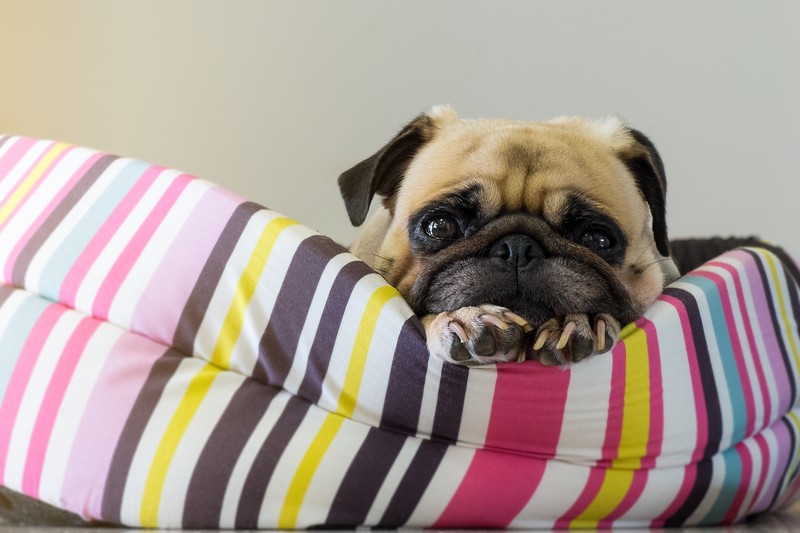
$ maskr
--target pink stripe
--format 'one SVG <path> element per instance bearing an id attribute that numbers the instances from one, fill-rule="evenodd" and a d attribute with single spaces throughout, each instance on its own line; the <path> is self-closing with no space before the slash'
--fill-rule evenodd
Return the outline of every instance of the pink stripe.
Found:
<path id="1" fill-rule="evenodd" d="M 766 480 L 770 470 L 770 456 L 769 447 L 761 431 L 753 437 L 758 448 L 760 457 L 760 472 L 750 509 L 750 513 L 757 513 L 765 511 L 768 507 L 760 505 Z"/>
<path id="2" fill-rule="evenodd" d="M 747 509 L 742 509 L 742 505 L 752 482 L 753 470 L 753 461 L 750 453 L 747 447 L 744 443 L 739 443 L 732 451 L 738 454 L 740 461 L 742 470 L 737 491 L 723 522 L 728 524 L 733 523 L 738 519 L 747 515 Z M 727 453 L 731 453 L 730 449 Z"/>
<path id="3" fill-rule="evenodd" d="M 17 204 L 6 219 L 0 224 L 0 231 L 4 228 L 18 211 L 19 211 L 30 198 L 49 175 L 58 165 L 65 156 L 75 148 L 70 146 L 60 152 L 32 185 L 21 200 Z M 36 164 L 55 146 L 51 144 L 39 159 Z M 23 180 L 28 177 L 29 173 L 26 173 Z"/>
<path id="4" fill-rule="evenodd" d="M 466 475 L 446 509 L 433 526 L 434 529 L 443 528 L 506 528 L 525 506 L 542 477 L 548 461 L 502 452 L 483 450 L 477 450 Z"/>
<path id="5" fill-rule="evenodd" d="M 19 409 L 34 368 L 43 347 L 57 321 L 67 309 L 56 305 L 51 305 L 46 308 L 37 320 L 28 337 L 18 359 L 6 391 L 0 410 L 0 427 L 10 428 L 6 431 L 0 432 L 0 484 L 5 480 L 5 466 L 7 461 L 12 431 L 19 413 Z"/>
<path id="6" fill-rule="evenodd" d="M 88 170 L 102 155 L 97 153 L 91 156 L 75 173 L 68 181 L 64 187 L 59 191 L 49 204 L 39 215 L 31 226 L 27 229 L 22 237 L 15 245 L 8 257 L 4 269 L 5 281 L 11 281 L 14 265 L 20 253 L 24 247 L 61 202 Z"/>
<path id="7" fill-rule="evenodd" d="M 702 458 L 708 439 L 708 423 L 705 398 L 697 358 L 691 327 L 687 313 L 681 301 L 663 293 L 659 299 L 671 305 L 677 311 L 681 324 L 692 384 L 692 389 L 694 397 L 696 422 L 697 426 L 697 440 L 692 457 L 692 462 L 699 462 Z"/>
<path id="8" fill-rule="evenodd" d="M 728 333 L 737 367 L 737 374 L 741 377 L 740 380 L 746 413 L 745 436 L 752 435 L 754 426 L 756 407 L 751 383 L 747 377 L 749 372 L 744 361 L 744 356 L 730 301 L 730 297 L 725 280 L 715 273 L 702 271 L 696 271 L 695 275 L 706 278 L 714 283 L 718 290 Z"/>
<path id="9" fill-rule="evenodd" d="M 758 260 L 752 257 L 747 251 L 737 250 L 729 253 L 742 262 L 747 273 L 753 305 L 748 307 L 752 318 L 754 309 L 757 317 L 765 350 L 763 354 L 769 362 L 775 380 L 778 404 L 775 408 L 779 417 L 789 411 L 793 401 L 789 376 L 793 370 L 787 368 L 782 356 L 782 349 L 771 316 L 772 311 L 764 287 L 764 281 L 761 276 L 758 266 Z M 767 271 L 767 276 L 771 279 L 770 271 Z"/>
<path id="10" fill-rule="evenodd" d="M 77 293 L 85 277 L 97 258 L 144 195 L 158 176 L 163 172 L 164 168 L 159 166 L 152 166 L 146 170 L 99 229 L 70 269 L 63 282 L 59 298 L 66 305 L 74 307 Z"/>
<path id="11" fill-rule="evenodd" d="M 139 300 L 131 321 L 131 330 L 145 333 L 150 338 L 169 345 L 172 341 L 176 328 L 184 307 L 217 240 L 234 210 L 241 203 L 240 199 L 220 188 L 214 187 L 206 192 L 191 213 L 155 272 L 152 279 Z"/>
<path id="12" fill-rule="evenodd" d="M 696 481 L 697 471 L 697 462 L 685 466 L 683 480 L 672 503 L 659 515 L 651 521 L 650 528 L 659 528 L 664 526 L 667 520 L 671 518 L 684 504 L 689 496 L 693 488 Z"/>
<path id="13" fill-rule="evenodd" d="M 765 485 L 766 489 L 762 495 L 757 508 L 768 510 L 770 504 L 781 488 L 780 486 L 784 472 L 789 468 L 791 459 L 795 452 L 794 446 L 798 445 L 785 421 L 782 420 L 772 425 L 771 428 L 776 443 L 775 447 L 776 449 L 771 459 L 772 469 L 772 478 Z"/>
<path id="14" fill-rule="evenodd" d="M 762 406 L 764 415 L 761 426 L 753 428 L 755 431 L 759 431 L 770 424 L 769 415 L 771 411 L 772 399 L 770 395 L 764 370 L 761 359 L 759 356 L 751 321 L 751 316 L 748 314 L 741 317 L 744 325 L 751 360 L 754 366 L 759 386 L 760 394 L 758 400 Z M 724 269 L 731 274 L 734 282 L 737 299 L 740 310 L 745 313 L 748 308 L 744 293 L 739 271 L 730 264 L 719 262 L 711 262 L 710 264 Z"/>
<path id="15" fill-rule="evenodd" d="M 94 302 L 93 315 L 100 318 L 107 318 L 111 304 L 120 287 L 143 250 L 184 189 L 194 178 L 183 173 L 173 180 L 162 197 L 141 225 L 114 264 L 101 285 Z"/>
<path id="16" fill-rule="evenodd" d="M 76 367 L 88 342 L 100 324 L 99 320 L 83 319 L 77 326 L 66 345 L 60 357 L 43 399 L 31 438 L 23 482 L 23 491 L 30 496 L 38 499 L 43 465 L 50 441 L 51 434 L 63 399 Z"/>
<path id="17" fill-rule="evenodd" d="M 95 383 L 85 385 L 94 387 L 82 416 L 73 442 L 62 444 L 70 450 L 61 496 L 63 507 L 88 517 L 100 517 L 103 496 L 110 466 L 118 441 L 139 394 L 143 394 L 143 387 L 155 362 L 164 354 L 166 348 L 140 336 L 125 332 L 109 351 L 109 355 Z"/>
<path id="18" fill-rule="evenodd" d="M 557 529 L 568 528 L 571 522 L 585 511 L 596 498 L 605 478 L 606 473 L 611 466 L 614 459 L 618 456 L 623 422 L 626 379 L 626 345 L 620 341 L 612 351 L 612 371 L 608 404 L 608 415 L 604 440 L 601 457 L 596 468 L 592 469 L 586 485 L 578 498 L 566 513 L 557 520 L 554 527 Z"/>
<path id="19" fill-rule="evenodd" d="M 9 141 L 13 143 L 0 159 L 0 178 L 5 179 L 14 167 L 20 162 L 23 157 L 38 141 L 34 139 L 26 138 L 19 138 L 15 141 Z M 10 192 L 0 202 L 1 205 L 7 200 L 10 194 L 13 194 L 13 187 Z M 24 180 L 24 174 L 19 178 Z M 49 145 L 52 147 L 52 143 Z M 43 153 L 46 153 L 46 149 Z"/>
<path id="20" fill-rule="evenodd" d="M 470 467 L 452 499 L 433 527 L 450 527 L 471 525 L 463 520 L 468 516 L 479 522 L 487 527 L 505 527 L 512 522 L 532 496 L 542 477 L 547 459 L 556 455 L 571 374 L 569 370 L 547 367 L 535 362 L 517 365 L 501 365 L 496 368 L 497 376 L 490 420 L 485 443 L 486 450 L 514 451 L 532 456 L 525 457 L 504 453 L 476 452 Z M 480 507 L 474 504 L 480 500 Z"/>

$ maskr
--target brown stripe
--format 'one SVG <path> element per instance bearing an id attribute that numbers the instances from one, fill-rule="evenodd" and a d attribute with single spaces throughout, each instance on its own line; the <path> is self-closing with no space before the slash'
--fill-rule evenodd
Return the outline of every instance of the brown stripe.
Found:
<path id="1" fill-rule="evenodd" d="M 313 403 L 317 403 L 321 397 L 323 381 L 327 373 L 334 345 L 336 341 L 344 312 L 354 287 L 364 276 L 374 273 L 369 267 L 359 261 L 354 261 L 346 265 L 341 269 L 332 286 L 313 342 L 308 355 L 308 363 L 304 378 L 298 390 L 298 396 L 304 398 Z"/>
<path id="2" fill-rule="evenodd" d="M 102 516 L 103 520 L 115 523 L 121 523 L 121 508 L 125 486 L 134 456 L 147 424 L 167 385 L 180 364 L 186 358 L 174 350 L 169 348 L 154 364 L 142 388 L 139 393 L 121 434 L 111 462 L 102 501 Z"/>
<path id="3" fill-rule="evenodd" d="M 188 355 L 193 354 L 195 338 L 226 265 L 239 239 L 251 217 L 264 208 L 252 202 L 244 202 L 237 207 L 219 237 L 205 264 L 188 300 L 185 305 L 174 335 L 172 345 L 178 350 Z"/>
<path id="4" fill-rule="evenodd" d="M 279 390 L 248 379 L 244 381 L 232 398 L 208 439 L 198 459 L 192 475 L 185 500 L 182 528 L 202 528 L 219 527 L 222 505 L 229 481 L 241 452 L 273 399 Z"/>
<path id="5" fill-rule="evenodd" d="M 239 501 L 235 523 L 235 529 L 256 529 L 258 525 L 258 520 L 268 485 L 275 470 L 276 466 L 288 444 L 305 417 L 310 404 L 292 395 L 262 446 L 247 475 Z"/>
<path id="6" fill-rule="evenodd" d="M 426 440 L 420 444 L 414 457 L 405 472 L 387 508 L 379 522 L 377 528 L 393 528 L 405 525 L 413 513 L 437 470 L 448 448 L 447 444 Z"/>
<path id="7" fill-rule="evenodd" d="M 88 190 L 106 170 L 112 162 L 119 158 L 111 155 L 104 155 L 97 160 L 86 172 L 55 208 L 32 237 L 25 244 L 19 254 L 12 270 L 12 280 L 15 285 L 24 286 L 25 275 L 32 259 L 46 240 Z"/>
<path id="8" fill-rule="evenodd" d="M 407 320 L 400 332 L 394 354 L 381 417 L 380 428 L 412 435 L 417 433 L 429 357 L 423 328 L 418 318 L 414 316 Z"/>
<path id="9" fill-rule="evenodd" d="M 371 428 L 349 467 L 335 496 L 324 525 L 330 527 L 356 527 L 364 524 L 378 492 L 408 437 L 376 428 Z"/>
<path id="10" fill-rule="evenodd" d="M 254 379 L 273 385 L 282 386 L 292 365 L 299 340 L 310 307 L 323 272 L 333 257 L 345 251 L 341 246 L 327 237 L 316 235 L 308 238 L 301 242 L 294 255 L 285 275 L 267 326 L 259 345 L 258 365 L 253 374 Z"/>

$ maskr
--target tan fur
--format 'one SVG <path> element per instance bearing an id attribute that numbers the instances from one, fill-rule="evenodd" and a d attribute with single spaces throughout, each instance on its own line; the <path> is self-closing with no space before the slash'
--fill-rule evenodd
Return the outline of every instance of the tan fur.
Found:
<path id="1" fill-rule="evenodd" d="M 565 116 L 544 123 L 493 119 L 463 120 L 449 106 L 437 106 L 417 120 L 424 124 L 424 142 L 414 154 L 398 183 L 399 188 L 372 217 L 350 250 L 379 272 L 405 296 L 410 294 L 415 283 L 425 270 L 424 258 L 413 253 L 409 237 L 409 221 L 417 211 L 448 194 L 480 183 L 480 209 L 490 216 L 520 212 L 543 219 L 552 228 L 559 228 L 569 196 L 580 195 L 581 199 L 614 220 L 627 238 L 627 248 L 621 265 L 610 267 L 640 312 L 657 298 L 664 285 L 678 276 L 672 261 L 660 255 L 655 244 L 651 212 L 635 179 L 623 160 L 644 153 L 645 148 L 637 143 L 626 126 L 617 118 L 595 121 Z M 513 328 L 522 328 L 508 313 L 485 323 L 486 306 L 459 309 L 423 317 L 431 350 L 446 359 L 456 361 L 446 347 L 453 339 L 454 329 L 473 335 L 488 335 L 484 330 L 491 329 L 498 340 L 497 318 Z M 618 336 L 619 326 L 608 314 L 580 320 L 581 331 L 597 343 L 595 332 L 607 330 Z M 514 359 L 524 348 L 516 347 L 511 352 L 486 359 L 474 355 L 470 364 Z M 559 342 L 560 330 L 549 324 L 539 333 L 553 345 Z"/>

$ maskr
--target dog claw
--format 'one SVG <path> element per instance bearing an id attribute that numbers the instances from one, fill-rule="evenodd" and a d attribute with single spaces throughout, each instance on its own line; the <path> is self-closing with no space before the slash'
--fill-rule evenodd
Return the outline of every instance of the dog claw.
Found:
<path id="1" fill-rule="evenodd" d="M 486 324 L 490 324 L 504 331 L 508 330 L 510 326 L 509 324 L 494 316 L 489 314 L 483 314 L 478 318 Z"/>
<path id="2" fill-rule="evenodd" d="M 556 347 L 557 350 L 563 350 L 568 343 L 572 334 L 575 330 L 577 326 L 576 326 L 575 322 L 569 321 L 564 327 Z"/>
<path id="3" fill-rule="evenodd" d="M 532 325 L 526 320 L 517 314 L 510 311 L 505 311 L 503 314 L 504 317 L 509 319 L 515 323 L 522 328 L 524 333 L 528 333 L 534 330 Z"/>
<path id="4" fill-rule="evenodd" d="M 459 338 L 461 343 L 464 344 L 468 341 L 468 336 L 463 326 L 457 322 L 454 321 L 448 324 L 448 329 L 452 332 Z"/>
<path id="5" fill-rule="evenodd" d="M 605 350 L 606 340 L 606 324 L 604 320 L 598 319 L 596 325 L 597 351 L 602 354 Z"/>

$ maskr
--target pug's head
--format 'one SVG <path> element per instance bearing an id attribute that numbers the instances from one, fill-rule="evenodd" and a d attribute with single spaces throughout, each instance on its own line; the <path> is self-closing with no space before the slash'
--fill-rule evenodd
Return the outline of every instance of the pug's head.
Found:
<path id="1" fill-rule="evenodd" d="M 616 118 L 600 121 L 568 117 L 542 122 L 459 119 L 451 107 L 439 106 L 413 120 L 383 148 L 340 176 L 339 184 L 351 222 L 358 226 L 365 222 L 374 195 L 383 200 L 350 249 L 394 285 L 420 316 L 433 315 L 470 306 L 490 304 L 509 309 L 536 327 L 548 320 L 573 313 L 592 314 L 607 313 L 623 324 L 636 319 L 657 298 L 665 284 L 679 276 L 670 255 L 665 216 L 666 185 L 662 161 L 651 141 Z"/>

